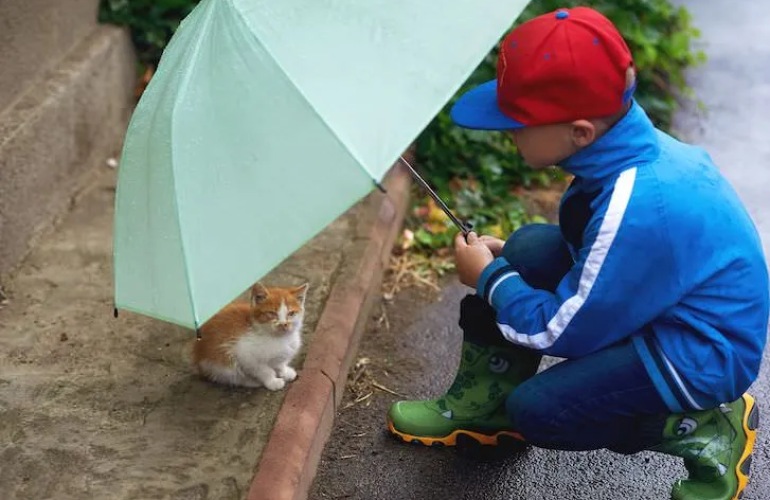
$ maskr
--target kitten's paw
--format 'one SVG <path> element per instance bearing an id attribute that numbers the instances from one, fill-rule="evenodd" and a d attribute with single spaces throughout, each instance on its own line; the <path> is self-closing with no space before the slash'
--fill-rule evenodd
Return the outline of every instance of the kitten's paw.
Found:
<path id="1" fill-rule="evenodd" d="M 291 366 L 288 366 L 277 369 L 278 378 L 279 377 L 287 382 L 294 381 L 297 377 L 297 373 Z"/>
<path id="2" fill-rule="evenodd" d="M 264 386 L 269 390 L 273 391 L 277 391 L 283 389 L 286 383 L 284 379 L 275 377 L 277 378 L 270 379 L 264 382 Z"/>

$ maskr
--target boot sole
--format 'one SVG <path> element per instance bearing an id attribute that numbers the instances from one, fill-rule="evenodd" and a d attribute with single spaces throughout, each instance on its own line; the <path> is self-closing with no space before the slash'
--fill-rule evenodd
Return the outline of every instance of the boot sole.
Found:
<path id="1" fill-rule="evenodd" d="M 502 445 L 515 447 L 516 446 L 526 447 L 524 439 L 519 433 L 508 431 L 499 431 L 494 434 L 485 434 L 463 429 L 459 429 L 446 436 L 441 437 L 433 436 L 414 436 L 397 430 L 390 419 L 388 419 L 388 430 L 395 436 L 405 442 L 410 443 L 419 444 L 430 447 L 453 447 L 463 443 L 467 437 L 483 446 L 495 446 Z"/>
<path id="2" fill-rule="evenodd" d="M 741 498 L 744 490 L 747 486 L 749 481 L 752 456 L 756 438 L 756 433 L 759 423 L 759 410 L 753 397 L 747 393 L 742 396 L 746 406 L 742 420 L 743 430 L 746 435 L 746 444 L 735 471 L 738 479 L 738 487 L 733 500 L 737 500 Z"/>

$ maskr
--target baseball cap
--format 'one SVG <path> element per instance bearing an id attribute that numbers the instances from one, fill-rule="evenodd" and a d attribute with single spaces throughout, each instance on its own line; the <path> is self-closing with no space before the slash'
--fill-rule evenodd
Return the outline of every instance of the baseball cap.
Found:
<path id="1" fill-rule="evenodd" d="M 583 7 L 560 9 L 537 17 L 520 25 L 506 36 L 501 44 L 497 65 L 497 78 L 473 88 L 461 96 L 450 111 L 454 122 L 465 128 L 488 130 L 504 130 L 610 116 L 620 111 L 623 105 L 631 100 L 635 85 L 627 89 L 627 73 L 633 66 L 633 59 L 629 48 L 611 21 L 594 9 Z"/>

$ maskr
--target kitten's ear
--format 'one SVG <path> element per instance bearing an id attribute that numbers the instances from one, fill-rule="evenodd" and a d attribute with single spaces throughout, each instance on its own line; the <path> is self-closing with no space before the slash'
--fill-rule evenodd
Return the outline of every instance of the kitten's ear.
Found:
<path id="1" fill-rule="evenodd" d="M 309 283 L 306 283 L 296 288 L 292 291 L 295 296 L 303 305 L 306 297 L 307 291 L 309 288 Z"/>
<path id="2" fill-rule="evenodd" d="M 267 299 L 269 293 L 265 286 L 258 282 L 251 288 L 251 304 L 255 305 L 262 302 Z"/>

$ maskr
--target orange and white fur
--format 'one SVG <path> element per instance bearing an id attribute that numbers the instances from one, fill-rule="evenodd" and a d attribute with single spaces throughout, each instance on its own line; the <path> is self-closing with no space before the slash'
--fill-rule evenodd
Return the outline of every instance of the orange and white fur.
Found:
<path id="1" fill-rule="evenodd" d="M 201 339 L 196 341 L 193 350 L 193 363 L 201 375 L 213 381 L 234 386 L 253 387 L 263 386 L 272 391 L 280 390 L 297 377 L 297 373 L 289 364 L 299 351 L 301 344 L 300 334 L 304 317 L 304 303 L 308 284 L 297 287 L 266 287 L 258 283 L 251 288 L 250 302 L 241 301 L 230 304 L 204 324 L 201 329 Z"/>

